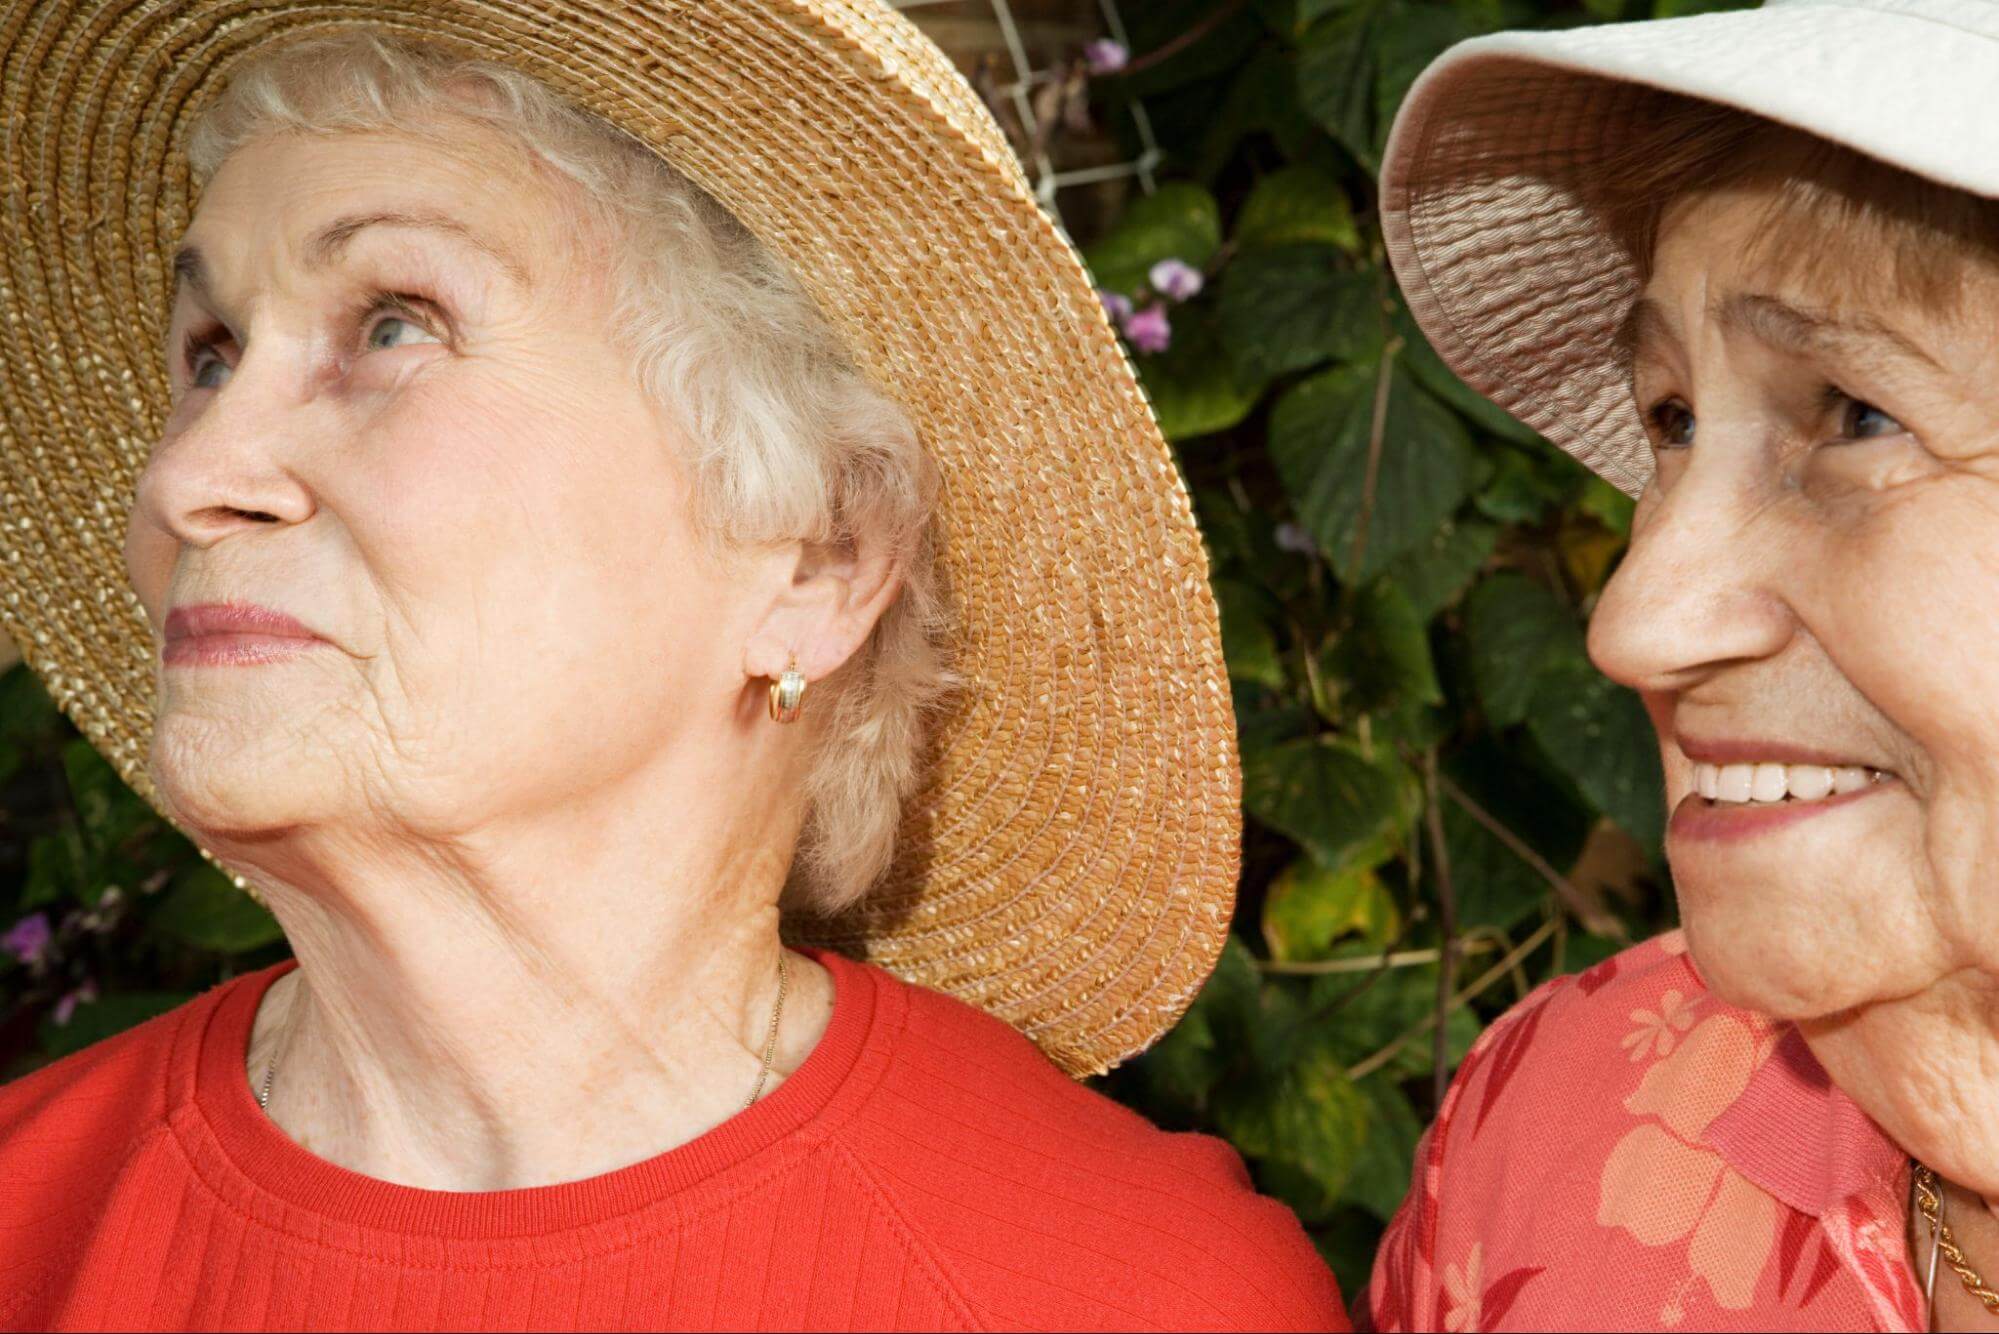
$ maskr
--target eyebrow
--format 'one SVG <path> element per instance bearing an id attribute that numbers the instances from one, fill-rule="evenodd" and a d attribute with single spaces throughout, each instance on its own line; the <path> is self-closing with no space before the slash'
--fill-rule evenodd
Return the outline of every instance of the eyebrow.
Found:
<path id="1" fill-rule="evenodd" d="M 1713 312 L 1722 326 L 1738 329 L 1777 349 L 1799 353 L 1826 351 L 1879 350 L 1884 346 L 1905 359 L 1941 370 L 1935 359 L 1897 330 L 1870 316 L 1838 317 L 1827 311 L 1800 307 L 1768 295 L 1734 294 L 1721 301 Z"/>
<path id="2" fill-rule="evenodd" d="M 1611 344 L 1620 364 L 1629 371 L 1642 348 L 1658 342 L 1677 342 L 1675 333 L 1660 304 L 1651 298 L 1639 297 L 1629 308 L 1612 335 Z"/>
<path id="3" fill-rule="evenodd" d="M 491 258 L 514 284 L 524 290 L 532 286 L 528 271 L 513 255 L 448 215 L 430 212 L 389 210 L 345 215 L 314 231 L 300 251 L 307 269 L 322 269 L 337 261 L 357 234 L 374 225 L 430 231 L 451 236 Z M 183 244 L 175 251 L 172 267 L 175 279 L 175 296 L 185 286 L 213 305 L 208 263 L 202 251 L 194 244 Z"/>
<path id="4" fill-rule="evenodd" d="M 1765 294 L 1736 293 L 1710 306 L 1710 314 L 1726 328 L 1745 332 L 1772 347 L 1792 353 L 1875 351 L 1886 350 L 1932 369 L 1941 369 L 1935 359 L 1899 331 L 1869 316 L 1838 317 L 1827 311 L 1802 307 Z M 1677 336 L 1658 301 L 1641 297 L 1632 304 L 1612 335 L 1612 345 L 1622 365 L 1629 371 L 1641 350 L 1657 342 L 1674 342 Z"/>

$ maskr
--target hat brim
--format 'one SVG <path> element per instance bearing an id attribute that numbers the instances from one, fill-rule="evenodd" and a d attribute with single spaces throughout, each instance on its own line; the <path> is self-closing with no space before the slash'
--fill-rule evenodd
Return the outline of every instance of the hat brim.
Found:
<path id="1" fill-rule="evenodd" d="M 1729 105 L 1828 139 L 1930 179 L 1981 195 L 1999 195 L 1999 116 L 1992 111 L 1999 73 L 1994 7 L 1985 0 L 1929 0 L 1920 13 L 1888 3 L 1794 0 L 1757 9 L 1542 33 L 1502 33 L 1461 42 L 1440 56 L 1414 84 L 1393 125 L 1381 176 L 1382 225 L 1390 260 L 1413 316 L 1440 355 L 1465 382 L 1629 494 L 1639 494 L 1652 471 L 1652 456 L 1612 339 L 1637 293 L 1638 273 L 1583 197 L 1582 188 L 1628 141 L 1652 93 L 1665 92 Z"/>
<path id="2" fill-rule="evenodd" d="M 835 947 L 977 1004 L 1025 1032 L 1070 1073 L 1096 1073 L 1149 1045 L 1181 1015 L 1220 955 L 1235 898 L 1241 815 L 1234 721 L 1205 558 L 1184 485 L 1080 261 L 1035 200 L 996 125 L 948 60 L 907 21 L 872 0 L 738 0 L 727 5 L 515 0 L 176 0 L 3 0 L 5 250 L 0 266 L 0 620 L 69 715 L 144 797 L 161 804 L 145 770 L 157 670 L 150 628 L 126 581 L 121 544 L 135 481 L 166 416 L 167 256 L 192 215 L 184 134 L 239 61 L 272 39 L 366 24 L 518 67 L 637 137 L 713 194 L 794 268 L 869 374 L 907 406 L 941 467 L 940 564 L 958 614 L 953 662 L 968 684 L 937 730 L 929 781 L 908 808 L 889 880 L 851 915 L 786 924 L 793 939 Z"/>

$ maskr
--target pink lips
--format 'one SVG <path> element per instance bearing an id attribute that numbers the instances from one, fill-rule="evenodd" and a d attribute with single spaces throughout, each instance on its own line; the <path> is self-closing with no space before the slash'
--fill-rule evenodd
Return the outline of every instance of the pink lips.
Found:
<path id="1" fill-rule="evenodd" d="M 251 665 L 286 660 L 327 642 L 294 618 L 271 609 L 244 603 L 211 603 L 177 607 L 166 617 L 162 660 L 165 665 Z"/>

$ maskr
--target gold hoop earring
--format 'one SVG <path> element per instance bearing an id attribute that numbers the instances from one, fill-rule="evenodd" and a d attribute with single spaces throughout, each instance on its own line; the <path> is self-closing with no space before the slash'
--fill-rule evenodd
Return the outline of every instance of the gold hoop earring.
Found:
<path id="1" fill-rule="evenodd" d="M 795 656 L 781 676 L 769 684 L 769 717 L 777 723 L 794 723 L 799 715 L 807 683 L 803 675 L 797 671 Z"/>

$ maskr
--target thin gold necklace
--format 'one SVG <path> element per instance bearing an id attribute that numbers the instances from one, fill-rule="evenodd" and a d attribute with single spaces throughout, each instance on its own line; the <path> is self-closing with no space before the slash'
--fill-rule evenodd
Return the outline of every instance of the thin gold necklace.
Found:
<path id="1" fill-rule="evenodd" d="M 741 1109 L 748 1110 L 761 1095 L 771 1073 L 775 1049 L 788 984 L 788 952 L 781 947 L 778 966 L 778 991 L 770 1019 L 761 1059 L 761 1068 L 757 1080 Z M 274 1054 L 267 1067 L 267 1073 L 257 1097 L 260 1107 L 266 1110 L 277 1066 L 277 1055 Z"/>
<path id="2" fill-rule="evenodd" d="M 1939 1252 L 1957 1275 L 1965 1289 L 1982 1303 L 1989 1313 L 1999 1314 L 1999 1296 L 1969 1264 L 1943 1217 L 1944 1201 L 1939 1180 L 1934 1172 L 1921 1162 L 1912 1160 L 1912 1177 L 1919 1208 L 1928 1226 L 1931 1238 L 1931 1250 L 1925 1296 L 1932 1298 L 1937 1256 Z"/>

